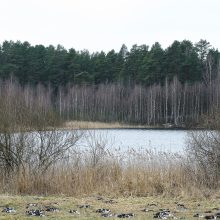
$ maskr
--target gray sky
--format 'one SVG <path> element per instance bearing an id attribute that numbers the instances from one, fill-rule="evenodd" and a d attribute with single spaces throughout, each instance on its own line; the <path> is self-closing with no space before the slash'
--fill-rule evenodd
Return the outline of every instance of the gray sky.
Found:
<path id="1" fill-rule="evenodd" d="M 197 43 L 201 38 L 207 40 L 216 48 L 220 48 L 220 0 L 0 0 L 0 40 L 1 44 L 5 40 L 15 40 L 28 41 L 32 44 L 56 45 L 60 44 L 67 48 L 73 47 L 78 50 L 88 49 L 92 52 L 97 51 L 114 49 L 118 51 L 123 43 L 130 47 L 134 44 L 144 44 L 151 45 L 157 41 L 161 43 L 164 48 L 171 44 L 175 40 L 180 40 L 187 39 Z"/>

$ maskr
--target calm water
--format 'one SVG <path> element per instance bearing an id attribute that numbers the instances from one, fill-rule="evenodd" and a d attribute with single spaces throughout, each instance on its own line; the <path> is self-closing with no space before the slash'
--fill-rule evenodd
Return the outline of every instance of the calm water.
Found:
<path id="1" fill-rule="evenodd" d="M 97 129 L 95 130 L 86 130 L 87 134 L 94 136 L 98 140 L 102 140 L 103 142 L 107 142 L 108 147 L 119 148 L 123 150 L 124 149 L 132 148 L 136 149 L 141 148 L 145 148 L 154 149 L 158 151 L 164 151 L 179 152 L 183 151 L 186 144 L 187 135 L 188 131 L 184 130 L 161 130 L 139 129 Z"/>

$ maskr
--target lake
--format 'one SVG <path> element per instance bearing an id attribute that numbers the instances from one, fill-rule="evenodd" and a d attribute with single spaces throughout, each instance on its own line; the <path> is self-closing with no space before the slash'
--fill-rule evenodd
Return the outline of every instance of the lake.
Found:
<path id="1" fill-rule="evenodd" d="M 139 149 L 141 148 L 154 149 L 158 151 L 183 152 L 185 145 L 186 147 L 187 133 L 190 131 L 184 130 L 177 130 L 155 129 L 93 129 L 89 130 L 85 130 L 87 135 L 92 135 L 96 139 L 107 143 L 108 148 L 120 148 L 121 150 L 125 150 L 129 148 Z"/>

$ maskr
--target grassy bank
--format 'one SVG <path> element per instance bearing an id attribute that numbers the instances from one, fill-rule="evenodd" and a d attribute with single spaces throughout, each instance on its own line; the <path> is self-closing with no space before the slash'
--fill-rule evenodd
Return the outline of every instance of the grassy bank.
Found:
<path id="1" fill-rule="evenodd" d="M 26 211 L 32 209 L 45 209 L 45 206 L 54 207 L 60 211 L 54 212 L 50 212 L 46 211 L 45 214 L 48 217 L 45 219 L 102 219 L 101 214 L 96 212 L 100 208 L 110 209 L 113 216 L 112 218 L 118 218 L 117 215 L 124 213 L 134 213 L 134 219 L 153 219 L 153 216 L 161 209 L 169 209 L 171 214 L 178 219 L 196 219 L 192 216 L 197 213 L 201 215 L 209 215 L 216 213 L 219 206 L 219 198 L 211 198 L 207 199 L 203 198 L 198 199 L 177 197 L 178 198 L 152 197 L 102 197 L 95 195 L 88 197 L 83 197 L 79 198 L 59 196 L 59 197 L 24 196 L 14 196 L 0 195 L 0 202 L 2 209 L 7 206 L 15 208 L 16 212 L 11 214 L 7 213 L 1 213 L 0 218 L 1 220 L 16 219 L 31 219 L 27 216 Z M 27 204 L 31 203 L 37 203 L 37 207 L 27 208 Z M 80 205 L 90 205 L 90 208 L 80 208 Z M 69 210 L 77 210 L 78 214 L 69 213 Z M 212 213 L 207 214 L 206 211 L 210 211 Z M 142 211 L 146 208 L 146 212 Z"/>

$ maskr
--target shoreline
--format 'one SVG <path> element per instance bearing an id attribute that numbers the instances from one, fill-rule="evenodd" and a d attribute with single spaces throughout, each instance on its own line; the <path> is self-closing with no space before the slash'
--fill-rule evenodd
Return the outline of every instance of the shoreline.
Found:
<path id="1" fill-rule="evenodd" d="M 203 130 L 206 128 L 202 127 L 192 127 L 188 128 L 186 127 L 174 126 L 168 127 L 160 125 L 157 126 L 141 125 L 124 124 L 117 122 L 108 122 L 110 123 L 105 122 L 101 122 L 83 121 L 66 121 L 68 122 L 64 122 L 62 129 L 83 129 L 81 130 L 88 129 L 95 129 L 93 130 L 100 129 L 109 129 L 107 130 L 114 129 L 135 129 L 154 130 Z"/>

